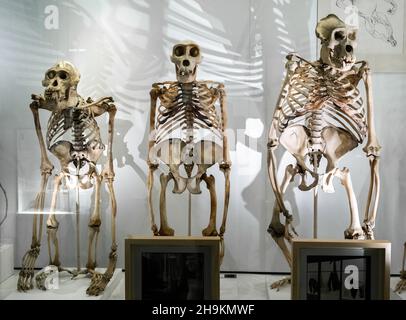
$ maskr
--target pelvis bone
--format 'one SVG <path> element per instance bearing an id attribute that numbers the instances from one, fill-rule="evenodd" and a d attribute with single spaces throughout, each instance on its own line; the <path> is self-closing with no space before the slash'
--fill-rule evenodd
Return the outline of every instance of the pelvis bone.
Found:
<path id="1" fill-rule="evenodd" d="M 170 139 L 161 142 L 154 147 L 156 157 L 164 164 L 168 165 L 172 176 L 175 182 L 174 185 L 173 192 L 178 194 L 182 193 L 187 189 L 193 194 L 201 194 L 200 184 L 202 175 L 214 164 L 220 162 L 222 158 L 222 148 L 216 142 L 202 140 L 196 143 L 187 143 L 180 139 Z"/>

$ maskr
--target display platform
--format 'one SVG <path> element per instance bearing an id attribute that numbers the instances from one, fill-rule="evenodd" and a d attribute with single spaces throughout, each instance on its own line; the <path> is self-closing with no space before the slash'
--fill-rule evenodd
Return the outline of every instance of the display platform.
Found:
<path id="1" fill-rule="evenodd" d="M 266 280 L 267 296 L 269 300 L 291 300 L 291 285 L 287 285 L 283 287 L 278 291 L 271 289 L 271 285 L 275 282 L 284 278 L 284 276 L 270 275 L 266 275 Z M 406 290 L 400 294 L 396 293 L 393 291 L 399 281 L 399 277 L 390 277 L 390 300 L 406 300 Z"/>
<path id="2" fill-rule="evenodd" d="M 120 269 L 116 269 L 112 278 L 102 295 L 98 296 L 90 296 L 86 294 L 86 290 L 90 284 L 90 277 L 81 276 L 72 280 L 70 275 L 67 273 L 61 273 L 59 280 L 59 289 L 55 289 L 43 291 L 35 287 L 34 289 L 26 292 L 19 292 L 16 290 L 16 286 L 18 279 L 18 271 L 15 271 L 15 273 L 0 285 L 0 299 L 9 300 L 98 300 L 117 299 L 116 290 L 120 285 L 122 283 L 124 289 L 124 272 Z M 105 269 L 96 269 L 100 272 L 104 272 Z"/>
<path id="3" fill-rule="evenodd" d="M 169 237 L 140 237 L 132 236 L 125 239 L 125 267 L 126 273 L 125 298 L 131 300 L 165 300 L 169 298 L 176 300 L 218 300 L 220 296 L 219 283 L 219 277 L 220 237 L 185 237 L 181 236 Z"/>
<path id="4" fill-rule="evenodd" d="M 50 291 L 42 291 L 38 289 L 34 289 L 28 293 L 20 293 L 15 290 L 18 275 L 17 270 L 14 275 L 0 284 L 0 299 L 4 299 L 11 300 L 15 299 L 28 300 L 34 299 L 41 300 L 107 300 L 125 300 L 125 288 L 124 273 L 120 270 L 116 270 L 111 282 L 102 296 L 96 297 L 87 296 L 85 292 L 89 282 L 89 278 L 83 278 L 72 281 L 67 277 L 63 277 L 61 284 L 61 289 Z M 226 278 L 223 273 L 220 277 L 220 300 L 290 300 L 291 289 L 290 285 L 285 286 L 278 291 L 270 289 L 270 285 L 274 282 L 280 280 L 286 276 L 278 275 L 248 274 L 239 274 L 234 278 Z M 391 277 L 390 285 L 391 289 L 390 300 L 406 300 L 406 291 L 399 295 L 393 292 L 393 289 L 399 280 L 399 277 Z"/>

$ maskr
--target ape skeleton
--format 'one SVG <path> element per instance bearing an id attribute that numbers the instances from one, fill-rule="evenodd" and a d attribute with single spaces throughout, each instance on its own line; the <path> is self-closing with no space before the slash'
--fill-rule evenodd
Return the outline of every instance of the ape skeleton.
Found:
<path id="1" fill-rule="evenodd" d="M 345 232 L 345 239 L 372 239 L 379 197 L 379 179 L 378 168 L 380 147 L 375 133 L 370 69 L 365 61 L 356 62 L 355 54 L 357 30 L 348 26 L 336 16 L 331 14 L 321 20 L 317 25 L 316 34 L 321 41 L 321 59 L 315 62 L 310 62 L 293 54 L 287 55 L 286 76 L 275 110 L 269 134 L 268 151 L 268 170 L 272 188 L 276 198 L 271 222 L 268 231 L 282 251 L 290 267 L 292 266 L 291 254 L 285 240 L 291 242 L 293 234 L 297 234 L 292 225 L 292 216 L 285 207 L 283 196 L 289 184 L 298 173 L 302 178 L 299 189 L 305 191 L 313 189 L 316 193 L 322 175 L 321 185 L 324 192 L 333 192 L 333 178 L 337 177 L 346 190 L 350 208 L 351 223 Z M 348 168 L 338 169 L 338 160 L 363 142 L 367 137 L 367 144 L 363 149 L 370 163 L 371 177 L 369 192 L 363 225 L 360 224 L 357 203 Z M 287 165 L 282 183 L 278 184 L 276 176 L 276 162 L 275 151 L 280 143 L 294 157 L 297 165 Z M 357 87 L 361 79 L 365 83 L 367 103 L 366 114 L 361 95 Z M 325 173 L 319 173 L 320 165 L 323 158 L 327 163 Z M 283 285 L 288 278 L 274 284 L 273 288 Z M 306 178 L 309 174 L 313 181 L 307 185 Z M 285 217 L 285 225 L 280 220 L 280 213 Z"/>
<path id="2" fill-rule="evenodd" d="M 106 97 L 94 102 L 90 97 L 85 101 L 76 91 L 81 76 L 78 71 L 70 62 L 62 61 L 46 71 L 42 84 L 45 88 L 44 96 L 32 95 L 33 102 L 29 105 L 34 117 L 35 127 L 41 150 L 41 188 L 35 200 L 35 212 L 33 220 L 33 232 L 31 248 L 23 257 L 17 287 L 18 291 L 25 291 L 33 288 L 33 280 L 35 263 L 40 252 L 45 192 L 48 180 L 52 173 L 54 167 L 48 158 L 46 148 L 60 161 L 61 170 L 55 177 L 50 212 L 47 222 L 49 264 L 57 267 L 59 271 L 66 271 L 76 276 L 80 274 L 92 274 L 91 283 L 86 292 L 90 295 L 97 295 L 104 290 L 114 272 L 117 259 L 117 248 L 115 230 L 116 204 L 113 186 L 114 173 L 113 168 L 112 150 L 114 123 L 116 108 L 111 97 Z M 56 218 L 55 214 L 57 195 L 62 183 L 75 184 L 77 197 L 80 188 L 85 190 L 95 186 L 95 198 L 94 209 L 90 217 L 89 228 L 88 261 L 84 270 L 80 270 L 79 253 L 77 270 L 72 271 L 61 267 L 57 234 L 59 223 Z M 110 195 L 112 215 L 111 229 L 112 235 L 112 243 L 108 267 L 104 274 L 96 273 L 96 252 L 99 229 L 101 224 L 100 209 L 100 189 L 103 179 L 106 181 Z M 105 147 L 102 142 L 96 118 L 107 112 L 109 116 L 108 133 L 107 162 L 100 174 L 95 166 Z M 46 145 L 42 135 L 39 114 L 40 109 L 51 111 L 46 134 Z M 46 277 L 40 274 L 36 277 L 38 288 L 44 288 L 43 283 Z M 79 213 L 79 205 L 77 201 L 77 213 Z M 52 257 L 52 246 L 55 250 Z"/>
<path id="3" fill-rule="evenodd" d="M 223 84 L 211 81 L 196 81 L 197 68 L 202 59 L 199 46 L 192 42 L 186 41 L 174 45 L 171 60 L 176 66 L 177 81 L 157 83 L 153 84 L 151 92 L 150 135 L 148 163 L 149 167 L 148 186 L 148 200 L 153 235 L 168 236 L 174 235 L 174 230 L 169 227 L 166 211 L 166 189 L 170 180 L 174 181 L 173 193 L 182 194 L 186 189 L 192 194 L 201 194 L 200 185 L 201 181 L 205 182 L 209 191 L 211 200 L 211 212 L 208 226 L 201 232 L 205 236 L 217 236 L 216 220 L 217 204 L 214 176 L 206 174 L 207 169 L 218 163 L 225 176 L 225 193 L 223 217 L 219 235 L 222 241 L 224 235 L 228 209 L 230 184 L 229 179 L 230 163 L 229 159 L 227 137 L 225 131 L 227 123 L 226 97 Z M 160 162 L 169 168 L 169 173 L 160 175 L 161 190 L 160 197 L 160 229 L 156 226 L 152 202 L 153 175 Z M 197 133 L 203 131 L 208 131 L 214 139 L 200 139 Z M 220 117 L 217 113 L 215 105 L 219 100 L 220 106 Z M 156 103 L 160 101 L 158 108 Z"/>

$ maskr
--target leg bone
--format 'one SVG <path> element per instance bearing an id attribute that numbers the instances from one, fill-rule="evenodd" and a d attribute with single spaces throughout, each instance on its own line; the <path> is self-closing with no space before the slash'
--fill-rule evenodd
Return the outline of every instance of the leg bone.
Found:
<path id="1" fill-rule="evenodd" d="M 370 170 L 371 180 L 368 194 L 367 205 L 365 211 L 365 215 L 363 225 L 362 227 L 367 239 L 374 240 L 373 227 L 374 229 L 378 205 L 380 193 L 380 188 L 379 165 L 379 158 L 371 158 L 369 159 L 370 163 Z"/>
<path id="2" fill-rule="evenodd" d="M 100 228 L 101 223 L 100 210 L 100 190 L 101 178 L 96 174 L 93 175 L 95 190 L 95 198 L 94 209 L 89 222 L 88 226 L 89 230 L 88 231 L 89 235 L 88 244 L 88 260 L 86 266 L 87 269 L 95 270 L 97 262 L 96 259 L 97 240 Z M 92 251 L 94 247 L 94 252 Z"/>
<path id="3" fill-rule="evenodd" d="M 272 219 L 268 229 L 268 231 L 278 246 L 281 250 L 290 268 L 292 268 L 292 258 L 290 250 L 287 245 L 287 241 L 290 242 L 293 236 L 289 233 L 289 225 L 291 225 L 292 219 L 291 215 L 286 216 L 285 214 L 286 222 L 284 226 L 280 220 L 280 215 L 282 211 L 277 201 L 275 201 Z M 281 193 L 281 199 L 283 202 L 283 196 L 285 193 L 290 182 L 292 182 L 295 176 L 299 172 L 298 167 L 293 167 L 293 164 L 286 167 L 284 178 L 280 187 Z M 287 277 L 272 284 L 270 288 L 279 290 L 279 288 L 289 283 L 290 283 L 290 277 Z M 292 231 L 296 234 L 296 233 L 292 227 Z"/>
<path id="4" fill-rule="evenodd" d="M 57 233 L 59 225 L 59 223 L 56 218 L 55 211 L 57 198 L 61 183 L 65 173 L 61 173 L 55 177 L 54 182 L 54 188 L 52 196 L 51 206 L 50 210 L 50 214 L 47 220 L 48 247 L 49 259 L 49 264 L 51 265 L 60 266 L 59 255 L 59 246 L 57 237 Z M 51 248 L 53 244 L 54 248 L 54 257 L 52 257 L 52 252 Z"/>
<path id="5" fill-rule="evenodd" d="M 215 179 L 213 175 L 207 176 L 205 173 L 201 178 L 205 181 L 210 194 L 211 204 L 211 209 L 209 223 L 207 227 L 202 231 L 203 236 L 217 236 L 216 223 L 217 204 L 217 200 L 215 186 Z"/>
<path id="6" fill-rule="evenodd" d="M 154 214 L 152 197 L 152 193 L 154 178 L 154 171 L 155 171 L 157 167 L 151 165 L 149 169 L 147 185 L 148 189 L 148 204 L 150 216 L 151 224 L 151 231 L 152 229 L 154 235 L 158 235 L 158 229 L 155 222 L 155 218 Z"/>
<path id="7" fill-rule="evenodd" d="M 348 168 L 345 168 L 341 170 L 337 168 L 335 171 L 334 175 L 339 178 L 346 191 L 349 203 L 351 220 L 350 225 L 347 229 L 344 234 L 346 239 L 364 239 L 364 233 L 361 227 L 359 219 L 359 214 L 357 202 L 355 194 L 353 188 L 351 180 L 350 172 Z"/>
<path id="8" fill-rule="evenodd" d="M 96 296 L 103 292 L 114 273 L 116 267 L 117 257 L 116 229 L 116 217 L 117 207 L 115 194 L 113 186 L 113 179 L 107 179 L 107 186 L 108 186 L 111 203 L 111 227 L 112 241 L 111 250 L 109 256 L 109 261 L 108 266 L 104 274 L 101 274 L 95 271 L 91 272 L 93 274 L 90 285 L 86 292 L 90 295 Z"/>
<path id="9" fill-rule="evenodd" d="M 174 231 L 173 229 L 169 227 L 167 218 L 166 205 L 166 191 L 168 183 L 172 178 L 171 174 L 166 175 L 162 173 L 160 177 L 161 188 L 160 199 L 160 224 L 159 235 L 164 236 L 172 236 L 174 235 Z"/>
<path id="10" fill-rule="evenodd" d="M 32 238 L 31 247 L 22 258 L 22 268 L 19 274 L 17 285 L 18 291 L 24 291 L 29 290 L 33 288 L 33 283 L 34 271 L 35 263 L 39 255 L 40 251 L 40 247 L 42 236 L 43 214 L 45 196 L 45 192 L 50 174 L 49 173 L 45 174 L 46 173 L 42 174 L 40 190 L 36 197 L 35 202 L 35 209 L 36 213 L 34 214 L 33 223 L 33 233 Z M 39 216 L 39 226 L 38 223 L 38 214 Z M 37 233 L 37 227 L 39 230 Z"/>

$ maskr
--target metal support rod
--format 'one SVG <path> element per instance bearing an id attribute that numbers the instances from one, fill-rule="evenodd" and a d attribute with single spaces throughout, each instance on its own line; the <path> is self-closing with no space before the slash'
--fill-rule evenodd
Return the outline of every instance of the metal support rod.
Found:
<path id="1" fill-rule="evenodd" d="M 318 183 L 313 189 L 313 238 L 317 240 L 318 228 Z M 318 153 L 314 153 L 316 154 L 313 154 L 313 170 L 318 176 L 318 170 L 320 162 L 320 158 L 318 157 Z"/>
<path id="2" fill-rule="evenodd" d="M 78 164 L 77 173 L 77 178 L 76 191 L 75 189 L 76 195 L 76 239 L 77 249 L 76 247 L 77 253 L 77 271 L 79 272 L 81 268 L 80 259 L 80 245 L 79 226 L 80 204 L 79 184 L 79 166 Z"/>
<path id="3" fill-rule="evenodd" d="M 192 216 L 191 201 L 191 194 L 189 191 L 188 196 L 188 236 L 191 236 L 191 220 Z"/>
<path id="4" fill-rule="evenodd" d="M 314 213 L 313 222 L 313 238 L 316 239 L 317 239 L 317 235 L 318 231 L 317 229 L 318 221 L 318 186 L 315 186 L 313 189 L 313 209 Z"/>

